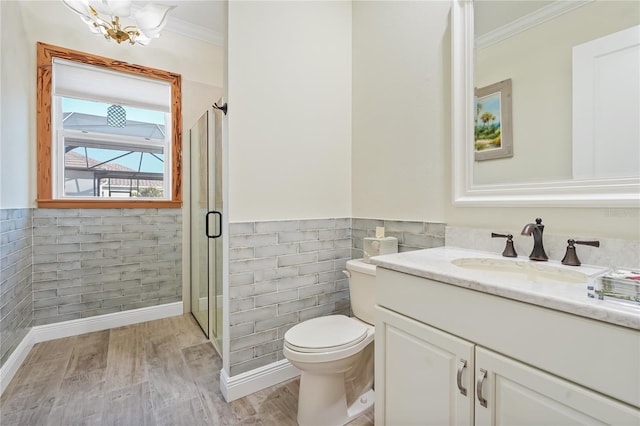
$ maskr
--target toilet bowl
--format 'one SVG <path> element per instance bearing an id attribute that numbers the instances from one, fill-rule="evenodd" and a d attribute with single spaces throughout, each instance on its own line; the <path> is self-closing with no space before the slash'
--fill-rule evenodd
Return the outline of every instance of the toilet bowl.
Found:
<path id="1" fill-rule="evenodd" d="M 356 260 L 347 261 L 347 273 L 351 295 L 351 305 L 355 316 L 333 315 L 311 319 L 294 326 L 285 333 L 284 340 L 283 354 L 301 373 L 297 419 L 300 426 L 316 425 L 329 426 L 346 424 L 374 404 L 374 395 L 371 386 L 373 378 L 373 344 L 375 333 L 374 322 L 375 294 L 375 266 Z M 366 376 L 360 383 L 368 383 L 361 394 L 348 406 L 345 376 L 357 370 L 359 375 Z"/>

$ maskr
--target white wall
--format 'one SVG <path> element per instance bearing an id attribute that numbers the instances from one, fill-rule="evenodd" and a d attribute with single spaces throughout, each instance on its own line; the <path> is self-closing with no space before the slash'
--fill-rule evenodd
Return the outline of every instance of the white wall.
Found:
<path id="1" fill-rule="evenodd" d="M 351 5 L 346 2 L 231 2 L 229 14 L 230 180 L 230 208 L 232 221 L 340 216 L 375 217 L 402 220 L 434 220 L 461 226 L 479 226 L 513 231 L 537 216 L 543 217 L 549 232 L 640 240 L 640 209 L 538 208 L 458 208 L 451 204 L 450 165 L 450 52 L 449 1 L 421 2 L 355 2 L 353 8 L 353 167 L 351 163 L 351 57 Z M 222 86 L 222 75 L 216 71 L 222 62 L 222 49 L 168 32 L 147 47 L 118 46 L 88 34 L 84 25 L 60 2 L 2 2 L 1 72 L 0 205 L 4 208 L 30 207 L 35 197 L 35 41 L 40 41 L 182 73 L 183 79 Z M 351 182 L 353 178 L 353 202 L 351 207 Z"/>
<path id="2" fill-rule="evenodd" d="M 0 209 L 31 207 L 31 202 L 35 195 L 30 193 L 33 176 L 30 172 L 31 158 L 35 157 L 35 127 L 31 127 L 30 110 L 35 108 L 35 68 L 31 68 L 25 53 L 29 46 L 26 32 L 23 23 L 22 10 L 19 3 L 2 1 L 0 5 L 0 50 L 1 54 L 0 67 Z"/>
<path id="3" fill-rule="evenodd" d="M 193 111 L 194 107 L 202 104 L 201 95 L 205 92 L 189 89 L 196 85 L 222 86 L 222 70 L 223 48 L 215 45 L 166 31 L 148 46 L 117 45 L 91 33 L 77 16 L 60 1 L 32 1 L 10 2 L 2 1 L 2 86 L 2 124 L 0 146 L 2 150 L 2 208 L 35 206 L 36 190 L 36 160 L 35 156 L 36 136 L 36 45 L 38 41 L 133 63 L 157 68 L 181 74 L 185 90 L 183 94 L 184 141 L 188 142 L 188 130 L 191 124 L 185 119 L 197 116 L 205 110 Z M 11 176 L 11 185 L 7 188 L 6 176 Z M 190 99 L 195 94 L 199 97 Z"/>
<path id="4" fill-rule="evenodd" d="M 353 8 L 354 71 L 353 216 L 407 220 L 417 219 L 446 222 L 453 225 L 485 228 L 516 233 L 536 217 L 542 217 L 549 233 L 604 238 L 619 238 L 640 241 L 640 208 L 488 208 L 454 207 L 451 200 L 450 111 L 450 3 L 443 1 L 421 2 L 355 2 Z M 406 34 L 405 41 L 398 40 Z"/>
<path id="5" fill-rule="evenodd" d="M 371 2 L 355 1 L 353 8 L 353 216 L 391 219 L 445 221 L 446 206 L 449 202 L 450 187 L 449 132 L 449 66 L 448 2 Z"/>
<path id="6" fill-rule="evenodd" d="M 351 6 L 349 2 L 233 2 L 228 4 L 228 102 L 229 220 L 233 222 L 259 220 L 335 217 L 349 217 L 351 212 Z"/>

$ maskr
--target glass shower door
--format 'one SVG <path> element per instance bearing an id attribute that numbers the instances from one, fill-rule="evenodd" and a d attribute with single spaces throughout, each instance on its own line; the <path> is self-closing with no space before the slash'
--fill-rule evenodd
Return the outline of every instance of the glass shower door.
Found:
<path id="1" fill-rule="evenodd" d="M 213 112 L 211 131 L 212 143 L 209 144 L 209 174 L 212 175 L 210 198 L 213 210 L 218 213 L 215 221 L 217 237 L 213 239 L 209 238 L 210 249 L 209 254 L 210 275 L 213 281 L 211 290 L 212 298 L 210 302 L 210 328 L 211 332 L 210 338 L 221 356 L 222 354 L 222 324 L 223 302 L 222 255 L 223 251 L 222 242 L 222 213 L 223 209 L 222 172 L 222 113 L 219 109 Z M 222 99 L 218 103 L 223 104 Z"/>
<path id="2" fill-rule="evenodd" d="M 222 213 L 221 148 L 221 113 L 206 111 L 190 132 L 191 146 L 191 308 L 194 317 L 219 352 L 221 352 L 222 334 Z"/>
<path id="3" fill-rule="evenodd" d="M 208 127 L 208 112 L 206 112 L 190 130 L 191 164 L 191 186 L 190 225 L 191 233 L 190 237 L 191 245 L 191 312 L 207 337 L 209 337 L 209 289 L 208 240 L 205 235 L 206 215 L 209 210 L 208 199 L 209 186 L 207 153 Z"/>

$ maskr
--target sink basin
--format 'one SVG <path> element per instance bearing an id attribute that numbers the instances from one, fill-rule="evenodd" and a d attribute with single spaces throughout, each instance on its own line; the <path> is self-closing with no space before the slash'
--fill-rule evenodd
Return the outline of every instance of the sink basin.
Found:
<path id="1" fill-rule="evenodd" d="M 466 269 L 485 272 L 493 274 L 497 274 L 500 278 L 522 280 L 537 282 L 575 284 L 582 284 L 586 283 L 588 279 L 587 275 L 581 272 L 570 270 L 555 266 L 531 261 L 524 261 L 503 259 L 481 258 L 459 258 L 450 262 L 459 267 Z"/>

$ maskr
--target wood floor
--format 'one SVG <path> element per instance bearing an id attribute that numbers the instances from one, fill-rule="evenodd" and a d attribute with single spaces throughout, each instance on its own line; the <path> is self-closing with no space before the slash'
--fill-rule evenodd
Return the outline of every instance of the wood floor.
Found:
<path id="1" fill-rule="evenodd" d="M 295 379 L 255 393 L 230 403 L 225 402 L 219 389 L 220 358 L 190 315 L 185 315 L 36 344 L 0 399 L 0 426 L 61 425 L 117 425 L 121 426 L 166 425 L 296 425 L 297 398 L 299 381 Z M 373 425 L 373 408 L 349 424 L 355 426 Z"/>

